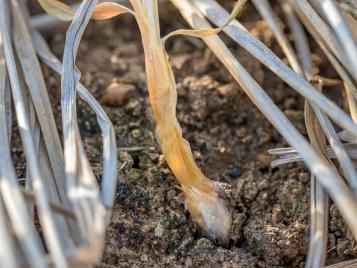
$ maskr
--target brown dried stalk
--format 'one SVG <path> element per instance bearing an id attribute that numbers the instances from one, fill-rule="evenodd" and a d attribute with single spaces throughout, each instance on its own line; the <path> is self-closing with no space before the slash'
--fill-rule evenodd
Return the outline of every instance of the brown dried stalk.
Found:
<path id="1" fill-rule="evenodd" d="M 181 128 L 176 117 L 176 107 L 177 97 L 176 86 L 172 70 L 160 36 L 159 20 L 157 6 L 157 1 L 131 0 L 136 16 L 137 21 L 140 29 L 145 53 L 145 61 L 149 94 L 152 110 L 157 123 L 156 132 L 165 158 L 176 177 L 180 183 L 185 196 L 185 203 L 187 208 L 190 212 L 193 219 L 214 239 L 225 241 L 228 239 L 231 223 L 231 217 L 224 200 L 224 193 L 221 188 L 208 179 L 204 175 L 194 161 L 189 144 L 183 137 Z"/>

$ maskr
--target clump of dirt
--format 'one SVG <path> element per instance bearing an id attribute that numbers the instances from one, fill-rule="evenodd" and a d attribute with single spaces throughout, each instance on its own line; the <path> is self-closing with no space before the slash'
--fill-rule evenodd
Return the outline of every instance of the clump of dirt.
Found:
<path id="1" fill-rule="evenodd" d="M 130 85 L 130 94 L 116 107 L 103 105 L 114 125 L 118 144 L 118 161 L 126 164 L 119 173 L 112 222 L 108 230 L 103 262 L 98 267 L 194 266 L 221 267 L 304 267 L 309 235 L 309 205 L 310 179 L 307 169 L 301 164 L 293 164 L 273 169 L 269 166 L 271 158 L 266 153 L 268 149 L 287 146 L 285 142 L 244 93 L 223 67 L 201 41 L 182 37 L 169 40 L 167 47 L 176 78 L 178 95 L 177 115 L 186 139 L 190 142 L 195 159 L 206 175 L 221 184 L 226 191 L 233 218 L 230 243 L 224 246 L 217 245 L 205 237 L 193 222 L 184 208 L 180 190 L 160 151 L 155 135 L 155 123 L 152 117 L 146 88 L 143 51 L 136 23 L 129 16 L 105 22 L 90 23 L 80 47 L 76 62 L 82 74 L 82 81 L 100 101 L 105 99 L 105 89 L 112 84 Z M 233 53 L 303 134 L 306 134 L 303 117 L 303 99 L 240 47 L 224 37 Z M 330 262 L 348 259 L 357 256 L 357 248 L 335 206 L 331 204 L 328 256 Z M 90 160 L 99 179 L 101 173 L 101 150 L 99 130 L 95 118 L 86 105 L 79 101 L 78 114 L 81 131 Z M 248 10 L 240 19 L 251 32 L 267 44 L 277 55 L 284 58 L 271 32 L 252 7 L 248 5 Z M 173 8 L 165 5 L 160 11 L 163 15 L 162 28 L 164 33 L 186 25 Z M 44 68 L 47 81 L 54 105 L 59 110 L 59 79 Z M 58 33 L 48 38 L 52 49 L 61 57 L 65 34 Z M 315 58 L 322 58 L 320 51 L 314 48 Z M 323 69 L 325 62 L 321 59 L 319 68 Z"/>

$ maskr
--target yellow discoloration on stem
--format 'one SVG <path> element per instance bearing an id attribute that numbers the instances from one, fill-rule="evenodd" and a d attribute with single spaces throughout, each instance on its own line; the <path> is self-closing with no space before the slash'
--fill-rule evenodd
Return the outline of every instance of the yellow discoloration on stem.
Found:
<path id="1" fill-rule="evenodd" d="M 176 108 L 177 98 L 176 85 L 171 67 L 161 39 L 160 34 L 157 6 L 157 1 L 147 1 L 131 0 L 139 27 L 141 32 L 145 55 L 145 61 L 147 77 L 147 83 L 152 110 L 157 124 L 156 133 L 166 160 L 182 187 L 185 197 L 185 203 L 194 220 L 206 230 L 212 238 L 222 240 L 227 240 L 231 223 L 231 219 L 230 214 L 219 194 L 222 190 L 211 181 L 205 177 L 195 162 L 188 142 L 183 138 L 181 128 L 176 117 Z"/>

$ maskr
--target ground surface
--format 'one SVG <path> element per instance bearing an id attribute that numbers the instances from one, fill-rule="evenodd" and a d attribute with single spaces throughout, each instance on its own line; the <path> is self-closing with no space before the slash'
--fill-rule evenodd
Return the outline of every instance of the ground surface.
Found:
<path id="1" fill-rule="evenodd" d="M 167 45 L 177 82 L 178 98 L 177 113 L 186 139 L 190 142 L 196 160 L 208 177 L 221 183 L 226 190 L 233 218 L 230 244 L 223 246 L 216 245 L 204 236 L 191 220 L 180 200 L 180 191 L 172 174 L 164 160 L 154 134 L 155 124 L 152 117 L 147 95 L 142 48 L 136 24 L 129 16 L 106 22 L 91 24 L 88 28 L 79 50 L 77 64 L 82 73 L 82 81 L 103 104 L 115 127 L 120 163 L 127 163 L 118 178 L 117 191 L 112 222 L 107 233 L 107 241 L 102 264 L 97 267 L 146 267 L 167 265 L 171 267 L 303 267 L 307 249 L 309 233 L 309 174 L 302 164 L 293 164 L 272 170 L 267 149 L 288 146 L 284 141 L 205 46 L 200 41 L 179 37 L 169 41 Z M 302 133 L 306 134 L 303 119 L 303 100 L 245 51 L 227 39 L 226 42 L 239 60 L 262 86 Z M 328 252 L 329 263 L 356 257 L 357 249 L 335 207 L 331 204 Z M 78 115 L 88 154 L 98 177 L 101 175 L 101 155 L 100 135 L 95 118 L 86 105 L 79 102 Z M 264 42 L 278 55 L 283 56 L 271 32 L 252 7 L 248 7 L 240 19 L 248 29 Z M 178 28 L 186 27 L 183 21 L 168 4 L 161 9 L 163 34 Z M 59 105 L 59 78 L 44 68 L 53 103 Z M 64 35 L 60 32 L 47 37 L 54 52 L 61 57 Z M 321 73 L 329 77 L 335 77 L 319 52 L 314 50 L 314 59 Z M 118 86 L 125 93 L 111 95 Z M 15 146 L 14 156 L 22 159 Z M 19 164 L 17 171 L 21 172 L 25 169 Z M 111 85 L 111 91 L 105 91 Z"/>

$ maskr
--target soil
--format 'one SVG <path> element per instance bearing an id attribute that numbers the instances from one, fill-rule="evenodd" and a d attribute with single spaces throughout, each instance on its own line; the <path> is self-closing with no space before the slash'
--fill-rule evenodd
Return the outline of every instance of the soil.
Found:
<path id="1" fill-rule="evenodd" d="M 226 191 L 233 219 L 231 238 L 228 245 L 218 245 L 206 238 L 192 221 L 181 200 L 179 187 L 165 161 L 155 137 L 155 123 L 151 113 L 146 87 L 143 52 L 136 22 L 126 15 L 121 18 L 90 24 L 81 43 L 77 59 L 77 64 L 82 74 L 82 82 L 103 105 L 114 125 L 118 144 L 118 162 L 126 165 L 119 173 L 112 222 L 107 233 L 106 246 L 102 262 L 98 267 L 202 267 L 303 267 L 306 256 L 309 236 L 309 205 L 310 177 L 308 171 L 303 164 L 291 164 L 277 168 L 271 168 L 267 149 L 289 146 L 258 110 L 215 57 L 200 40 L 176 36 L 166 44 L 176 78 L 178 95 L 177 115 L 185 137 L 190 143 L 197 163 L 208 177 L 220 183 Z M 223 35 L 221 36 L 234 54 L 302 133 L 306 135 L 303 117 L 303 99 L 244 50 Z M 357 247 L 340 216 L 336 207 L 331 203 L 329 225 L 328 264 L 357 257 Z M 87 152 L 97 176 L 101 177 L 101 154 L 100 135 L 95 116 L 85 104 L 78 101 L 78 117 Z M 240 19 L 249 30 L 271 48 L 279 57 L 283 56 L 268 26 L 251 6 L 247 6 Z M 168 4 L 163 4 L 160 11 L 162 15 L 162 34 L 187 26 L 175 9 Z M 55 107 L 59 112 L 59 78 L 44 67 L 47 84 Z M 315 63 L 319 73 L 331 78 L 336 76 L 319 50 L 312 44 Z M 53 51 L 61 57 L 65 35 L 62 31 L 46 36 Z M 118 102 L 111 102 L 111 89 L 125 87 Z M 24 168 L 18 155 L 18 172 L 23 172 Z"/>

